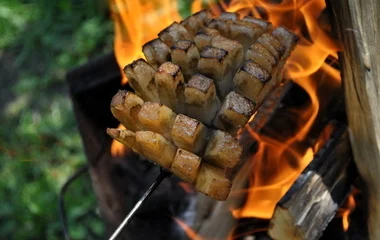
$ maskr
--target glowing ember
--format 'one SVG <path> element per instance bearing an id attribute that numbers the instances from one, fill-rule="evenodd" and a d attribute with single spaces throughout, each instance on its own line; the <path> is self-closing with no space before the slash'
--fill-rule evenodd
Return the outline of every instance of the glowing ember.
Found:
<path id="1" fill-rule="evenodd" d="M 285 0 L 278 4 L 271 3 L 263 0 L 231 0 L 229 4 L 222 1 L 207 6 L 216 16 L 223 11 L 239 12 L 241 16 L 250 15 L 260 19 L 260 13 L 265 12 L 265 18 L 272 22 L 274 26 L 284 25 L 298 35 L 300 40 L 295 50 L 286 64 L 286 76 L 302 87 L 310 96 L 310 105 L 303 111 L 298 113 L 300 121 L 303 121 L 303 126 L 295 136 L 285 142 L 280 142 L 258 134 L 251 131 L 251 136 L 260 142 L 259 150 L 252 158 L 252 175 L 249 188 L 241 191 L 248 194 L 247 200 L 244 206 L 238 209 L 232 211 L 235 218 L 249 217 L 270 218 L 277 203 L 312 159 L 314 153 L 312 149 L 300 149 L 295 146 L 305 138 L 313 124 L 319 110 L 319 102 L 317 94 L 317 89 L 319 82 L 324 81 L 338 86 L 341 82 L 339 71 L 335 69 L 326 63 L 327 58 L 333 62 L 337 60 L 337 52 L 339 47 L 319 23 L 322 11 L 326 6 L 324 0 Z M 141 48 L 144 43 L 156 37 L 158 32 L 173 22 L 180 20 L 176 0 L 151 1 L 133 0 L 109 0 L 115 25 L 115 54 L 121 68 L 134 60 L 143 56 Z M 179 219 L 174 220 L 182 227 L 191 239 L 202 239 Z M 203 0 L 194 0 L 191 6 L 192 13 L 202 9 Z"/>

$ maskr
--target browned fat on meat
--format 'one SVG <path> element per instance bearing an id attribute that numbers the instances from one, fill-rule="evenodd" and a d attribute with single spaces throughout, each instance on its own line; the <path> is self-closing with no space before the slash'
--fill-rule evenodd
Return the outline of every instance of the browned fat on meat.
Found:
<path id="1" fill-rule="evenodd" d="M 128 79 L 129 84 L 134 90 L 136 95 L 140 97 L 145 101 L 150 101 L 159 102 L 158 93 L 154 82 L 155 70 L 150 64 L 143 59 L 138 59 L 127 65 L 124 69 L 124 71 Z"/>
<path id="2" fill-rule="evenodd" d="M 220 130 L 215 130 L 210 137 L 204 156 L 204 160 L 216 166 L 223 168 L 233 168 L 239 163 L 243 149 L 242 145 L 241 145 L 237 139 L 228 133 Z"/>
<path id="3" fill-rule="evenodd" d="M 248 121 L 254 112 L 255 105 L 252 101 L 238 93 L 232 90 L 226 97 L 214 121 L 214 126 L 220 129 L 228 132 L 233 135 L 236 135 L 239 129 L 243 127 Z"/>
<path id="4" fill-rule="evenodd" d="M 211 14 L 210 10 L 207 9 L 203 10 L 202 10 L 188 17 L 179 23 L 185 27 L 191 36 L 193 36 L 201 29 L 205 27 L 212 18 L 212 14 Z"/>
<path id="5" fill-rule="evenodd" d="M 160 39 L 156 38 L 144 44 L 142 50 L 148 62 L 149 63 L 156 68 L 157 68 L 163 63 L 171 60 L 171 56 L 170 55 L 171 51 L 169 47 Z"/>
<path id="6" fill-rule="evenodd" d="M 177 176 L 183 180 L 190 183 L 194 183 L 198 175 L 200 169 L 201 163 L 201 158 L 197 155 L 193 153 L 180 148 L 177 151 L 171 166 L 171 171 Z"/>
<path id="7" fill-rule="evenodd" d="M 171 132 L 176 116 L 176 115 L 171 109 L 164 105 L 159 103 L 151 102 L 145 102 L 142 106 L 140 112 L 139 110 L 138 118 L 143 130 L 147 130 L 152 131 L 158 133 L 162 135 L 169 140 L 171 140 Z"/>
<path id="8" fill-rule="evenodd" d="M 129 91 L 123 90 L 119 90 L 112 99 L 110 108 L 113 115 L 117 119 L 128 129 L 133 131 L 140 130 L 141 126 L 138 119 L 138 114 L 144 102 L 140 97 Z"/>
<path id="9" fill-rule="evenodd" d="M 187 113 L 187 115 L 198 120 L 207 125 L 210 126 L 217 112 L 221 105 L 220 101 L 216 93 L 216 88 L 213 80 L 212 79 L 200 74 L 196 74 L 190 79 L 185 88 L 185 98 Z"/>
<path id="10" fill-rule="evenodd" d="M 200 57 L 201 57 L 198 63 L 198 69 L 201 74 L 213 79 L 215 84 L 217 88 L 218 95 L 224 98 L 230 90 L 231 86 L 231 81 L 229 81 L 230 75 L 230 71 L 227 71 L 231 65 L 231 63 L 228 57 L 228 51 L 218 48 L 210 46 L 206 46 L 202 51 Z"/>
<path id="11" fill-rule="evenodd" d="M 187 40 L 181 40 L 179 41 L 178 41 L 172 46 L 171 51 L 171 58 L 173 63 L 178 65 L 180 67 L 183 74 L 185 78 L 185 82 L 187 82 L 197 71 L 197 67 L 198 61 L 200 57 L 200 54 L 194 42 Z"/>
<path id="12" fill-rule="evenodd" d="M 208 128 L 203 125 L 202 123 L 197 120 L 182 114 L 178 114 L 176 118 L 171 133 L 173 141 L 177 147 L 181 148 L 194 153 L 198 154 L 202 153 L 205 147 L 207 140 L 209 132 Z"/>
<path id="13" fill-rule="evenodd" d="M 271 74 L 264 69 L 258 64 L 251 60 L 247 60 L 245 63 L 237 73 L 234 78 L 234 87 L 235 91 L 241 94 L 246 97 L 252 101 L 256 104 L 258 104 L 258 100 L 257 97 L 263 88 L 265 83 L 271 79 Z"/>
<path id="14" fill-rule="evenodd" d="M 123 129 L 119 129 L 107 128 L 107 134 L 111 136 L 114 139 L 118 141 L 126 146 L 130 148 L 135 152 L 139 154 L 143 154 L 142 153 L 139 143 L 137 143 L 136 138 L 136 134 L 133 132 L 129 130 Z"/>
<path id="15" fill-rule="evenodd" d="M 170 169 L 172 163 L 174 159 L 177 149 L 177 147 L 175 146 L 161 135 L 150 131 L 137 131 L 135 137 L 136 135 L 136 141 L 140 148 L 141 154 L 150 160 L 165 168 Z"/>
<path id="16" fill-rule="evenodd" d="M 209 164 L 203 163 L 201 166 L 195 185 L 197 190 L 214 199 L 222 201 L 226 200 L 231 190 L 232 182 L 226 178 L 224 169 L 213 166 Z"/>
<path id="17" fill-rule="evenodd" d="M 179 66 L 171 62 L 166 62 L 161 65 L 158 69 L 155 75 L 155 83 L 158 93 L 160 99 L 160 103 L 164 104 L 176 112 L 184 112 L 184 101 L 183 97 L 184 85 L 184 77 Z"/>
<path id="18" fill-rule="evenodd" d="M 173 22 L 172 24 L 163 30 L 158 34 L 159 38 L 169 47 L 172 47 L 174 43 L 180 40 L 191 40 L 193 39 L 191 35 L 184 26 L 176 22 Z"/>

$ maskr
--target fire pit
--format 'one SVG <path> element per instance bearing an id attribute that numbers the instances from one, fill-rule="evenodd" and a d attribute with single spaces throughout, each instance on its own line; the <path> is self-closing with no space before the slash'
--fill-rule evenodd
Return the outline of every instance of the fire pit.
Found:
<path id="1" fill-rule="evenodd" d="M 223 11 L 236 11 L 242 14 L 269 19 L 275 26 L 284 25 L 296 32 L 301 41 L 287 62 L 286 82 L 268 96 L 253 118 L 239 135 L 239 140 L 244 146 L 243 156 L 245 164 L 237 174 L 230 197 L 224 202 L 218 202 L 195 192 L 192 186 L 174 177 L 164 181 L 124 232 L 122 237 L 133 239 L 178 239 L 186 236 L 192 239 L 204 238 L 239 239 L 248 236 L 269 236 L 275 239 L 318 239 L 325 231 L 324 239 L 333 236 L 327 227 L 346 199 L 357 176 L 347 135 L 346 123 L 339 72 L 337 66 L 337 54 L 338 46 L 327 33 L 328 13 L 322 12 L 325 7 L 324 1 L 314 1 L 294 4 L 291 0 L 275 4 L 261 1 L 243 4 L 239 0 L 224 4 L 208 6 L 216 16 Z M 111 231 L 115 229 L 158 173 L 159 169 L 109 138 L 104 131 L 108 127 L 116 127 L 117 123 L 108 109 L 113 95 L 120 89 L 131 90 L 124 76 L 120 74 L 120 68 L 141 55 L 140 48 L 145 41 L 152 39 L 159 29 L 142 33 L 135 40 L 122 38 L 122 31 L 128 31 L 131 37 L 132 26 L 125 27 L 126 22 L 133 25 L 133 19 L 141 19 L 137 11 L 129 12 L 129 8 L 123 9 L 120 2 L 112 2 L 115 12 L 116 25 L 115 48 L 116 58 L 111 54 L 91 63 L 68 74 L 75 109 L 89 162 L 93 185 L 102 214 Z M 142 3 L 137 7 L 151 14 L 151 5 Z M 193 1 L 193 10 L 200 10 L 198 1 Z M 167 14 L 175 12 L 171 7 L 164 5 Z M 167 19 L 176 20 L 179 16 L 174 14 Z M 137 22 L 145 29 L 145 22 Z M 342 216 L 347 219 L 347 209 Z M 158 15 L 149 15 L 154 19 Z M 338 228 L 336 232 L 344 232 Z"/>

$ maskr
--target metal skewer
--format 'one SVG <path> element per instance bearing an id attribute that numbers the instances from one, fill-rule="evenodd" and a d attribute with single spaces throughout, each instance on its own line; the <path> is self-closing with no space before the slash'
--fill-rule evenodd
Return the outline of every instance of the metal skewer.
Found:
<path id="1" fill-rule="evenodd" d="M 163 180 L 164 179 L 172 175 L 171 174 L 168 170 L 161 168 L 161 172 L 153 183 L 140 199 L 118 227 L 109 239 L 110 240 L 116 240 L 119 235 L 130 221 L 131 221 L 134 216 L 139 209 L 148 198 L 155 190 Z"/>

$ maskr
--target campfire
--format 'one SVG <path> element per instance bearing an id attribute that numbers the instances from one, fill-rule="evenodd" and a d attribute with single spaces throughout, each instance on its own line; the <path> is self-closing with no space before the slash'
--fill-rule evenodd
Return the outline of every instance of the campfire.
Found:
<path id="1" fill-rule="evenodd" d="M 108 67 L 112 61 L 112 75 L 103 74 L 106 78 L 119 79 L 118 84 L 114 81 L 105 88 L 93 91 L 106 91 L 113 115 L 123 124 L 119 125 L 109 112 L 99 120 L 102 126 L 111 127 L 107 133 L 118 141 L 102 136 L 103 141 L 94 141 L 100 153 L 86 149 L 92 167 L 91 176 L 102 214 L 111 230 L 118 225 L 131 207 L 125 203 L 140 195 L 157 173 L 157 167 L 141 158 L 146 158 L 171 171 L 177 176 L 164 183 L 152 197 L 151 204 L 128 227 L 123 236 L 137 239 L 147 237 L 141 230 L 161 231 L 172 228 L 171 233 L 158 234 L 167 238 L 186 235 L 189 239 L 239 239 L 259 233 L 267 234 L 274 239 L 319 239 L 334 217 L 339 217 L 345 232 L 349 225 L 349 215 L 355 205 L 351 189 L 357 175 L 347 131 L 338 54 L 342 47 L 332 34 L 325 0 L 301 1 L 266 1 L 262 0 L 242 1 L 219 1 L 205 4 L 201 1 L 194 0 L 190 10 L 196 14 L 183 20 L 177 10 L 176 1 L 126 1 L 110 0 L 110 7 L 115 26 L 115 57 L 109 56 L 107 60 Z M 154 215 L 158 210 L 153 207 L 155 202 L 166 211 L 165 221 Z M 133 173 L 134 169 L 147 174 L 146 180 Z M 150 80 L 155 78 L 157 89 L 153 91 L 150 85 Z M 233 111 L 234 106 L 245 108 L 245 112 Z M 149 146 L 153 138 L 158 144 Z M 258 79 L 259 83 L 249 84 L 252 80 Z M 183 99 L 177 94 L 183 90 Z M 191 131 L 191 137 L 184 136 Z M 234 149 L 229 152 L 223 148 Z"/>

